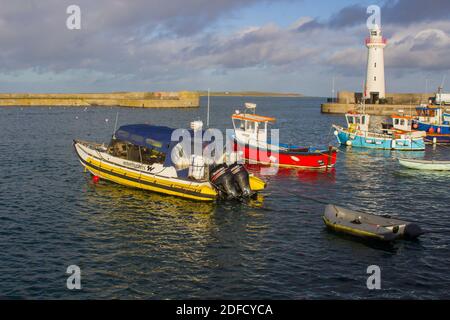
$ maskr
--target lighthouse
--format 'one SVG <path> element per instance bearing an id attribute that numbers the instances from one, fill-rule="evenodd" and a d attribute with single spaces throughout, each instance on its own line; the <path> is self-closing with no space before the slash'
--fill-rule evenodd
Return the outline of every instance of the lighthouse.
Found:
<path id="1" fill-rule="evenodd" d="M 366 38 L 366 45 L 368 49 L 367 66 L 367 70 L 364 97 L 370 100 L 371 103 L 377 103 L 381 99 L 385 99 L 385 87 L 384 64 L 384 49 L 386 45 L 386 40 L 382 36 L 381 28 L 378 24 L 374 24 L 369 30 L 370 34 L 368 38 Z"/>

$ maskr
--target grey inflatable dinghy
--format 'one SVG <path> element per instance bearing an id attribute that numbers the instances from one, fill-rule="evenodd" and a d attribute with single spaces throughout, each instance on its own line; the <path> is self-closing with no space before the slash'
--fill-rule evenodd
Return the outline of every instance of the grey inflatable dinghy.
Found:
<path id="1" fill-rule="evenodd" d="M 411 239 L 416 238 L 424 233 L 422 229 L 417 224 L 397 219 L 359 212 L 351 210 L 331 204 L 326 206 L 323 220 L 328 228 L 338 232 L 349 234 L 359 237 L 387 241 L 391 241 L 402 238 Z"/>

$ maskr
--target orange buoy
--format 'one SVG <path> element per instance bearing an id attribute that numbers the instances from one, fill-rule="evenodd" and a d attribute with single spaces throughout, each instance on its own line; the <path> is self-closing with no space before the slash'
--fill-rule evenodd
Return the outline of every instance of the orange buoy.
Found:
<path id="1" fill-rule="evenodd" d="M 428 132 L 432 134 L 433 132 L 434 134 L 434 128 L 432 127 L 430 127 L 428 131 Z"/>
<path id="2" fill-rule="evenodd" d="M 98 183 L 100 179 L 99 178 L 98 176 L 94 175 L 92 176 L 92 180 L 94 184 Z"/>

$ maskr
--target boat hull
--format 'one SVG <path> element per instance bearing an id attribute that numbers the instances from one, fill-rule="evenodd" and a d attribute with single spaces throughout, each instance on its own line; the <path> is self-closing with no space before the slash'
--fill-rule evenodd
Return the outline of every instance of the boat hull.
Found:
<path id="1" fill-rule="evenodd" d="M 424 122 L 421 121 L 417 121 L 417 130 L 420 131 L 424 131 L 428 133 L 434 133 L 446 135 L 450 135 L 450 125 L 439 125 L 431 124 Z"/>
<path id="2" fill-rule="evenodd" d="M 450 134 L 427 134 L 425 138 L 425 142 L 427 143 L 434 144 L 450 144 Z"/>
<path id="3" fill-rule="evenodd" d="M 247 163 L 254 164 L 258 164 L 276 166 L 289 168 L 312 169 L 325 169 L 334 167 L 337 157 L 337 151 L 334 147 L 330 150 L 320 150 L 305 152 L 282 152 L 264 149 L 251 145 L 241 143 L 235 140 L 235 149 Z"/>
<path id="4" fill-rule="evenodd" d="M 450 161 L 421 160 L 411 159 L 398 159 L 400 164 L 401 165 L 408 168 L 412 169 L 421 170 L 425 170 L 446 171 L 450 171 Z"/>
<path id="5" fill-rule="evenodd" d="M 397 139 L 386 135 L 366 133 L 362 132 L 350 132 L 345 128 L 334 125 L 333 127 L 336 129 L 335 134 L 338 142 L 343 145 L 361 148 L 381 149 L 388 150 L 413 151 L 418 151 L 425 150 L 425 145 L 423 137 L 399 138 Z"/>
<path id="6" fill-rule="evenodd" d="M 130 187 L 142 189 L 163 194 L 200 201 L 215 201 L 220 195 L 209 181 L 197 181 L 190 179 L 176 178 L 176 173 L 172 167 L 164 167 L 152 168 L 150 166 L 123 160 L 104 153 L 100 152 L 89 147 L 90 143 L 82 143 L 74 140 L 74 148 L 79 160 L 83 167 L 94 175 L 106 180 Z M 249 181 L 250 189 L 255 192 L 265 189 L 266 183 L 261 179 L 253 175 L 249 175 Z M 159 174 L 150 174 L 151 171 L 161 173 Z M 126 162 L 127 166 L 122 165 Z"/>
<path id="7" fill-rule="evenodd" d="M 85 145 L 74 142 L 74 147 L 81 164 L 90 172 L 94 175 L 106 180 L 130 187 L 142 189 L 164 194 L 201 201 L 214 201 L 217 197 L 217 193 L 210 183 L 204 182 L 185 181 L 181 179 L 168 178 L 160 176 L 149 174 L 140 170 L 125 167 L 98 157 Z"/>
<path id="8" fill-rule="evenodd" d="M 423 234 L 423 232 L 417 224 L 397 219 L 359 212 L 354 211 L 341 207 L 333 205 L 327 205 L 323 216 L 323 220 L 327 228 L 337 232 L 346 234 L 361 238 L 388 242 L 404 238 L 413 239 Z"/>

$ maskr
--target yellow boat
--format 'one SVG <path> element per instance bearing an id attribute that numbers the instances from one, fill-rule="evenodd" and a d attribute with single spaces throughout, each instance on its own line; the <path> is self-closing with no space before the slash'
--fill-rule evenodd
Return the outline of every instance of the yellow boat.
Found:
<path id="1" fill-rule="evenodd" d="M 77 140 L 73 144 L 79 160 L 86 170 L 96 177 L 127 186 L 200 201 L 213 201 L 219 198 L 235 198 L 248 197 L 265 188 L 265 182 L 257 177 L 249 174 L 242 165 L 234 164 L 229 167 L 225 164 L 207 165 L 204 160 L 193 157 L 188 157 L 182 148 L 182 144 L 171 140 L 172 133 L 175 129 L 144 124 L 122 126 L 116 131 L 109 145 Z"/>

